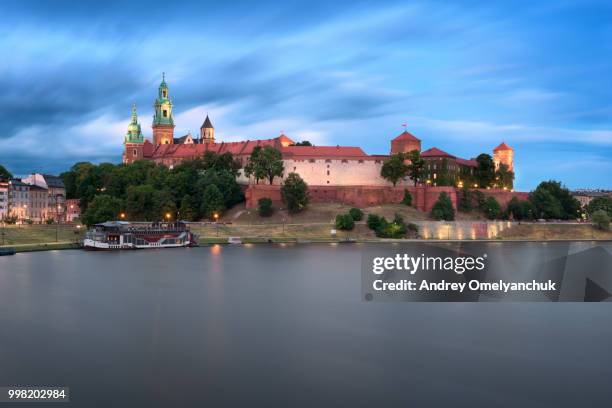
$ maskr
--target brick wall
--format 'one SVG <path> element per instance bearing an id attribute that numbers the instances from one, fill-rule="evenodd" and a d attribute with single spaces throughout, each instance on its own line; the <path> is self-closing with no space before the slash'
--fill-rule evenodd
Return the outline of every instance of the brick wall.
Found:
<path id="1" fill-rule="evenodd" d="M 326 202 L 335 202 L 358 207 L 376 206 L 381 204 L 398 203 L 403 199 L 405 187 L 411 193 L 413 205 L 419 210 L 429 212 L 438 198 L 440 193 L 444 192 L 448 194 L 455 209 L 457 208 L 458 195 L 461 191 L 453 187 L 412 186 L 408 187 L 376 186 L 309 186 L 310 201 L 315 203 Z M 271 198 L 275 205 L 281 205 L 280 185 L 271 185 L 259 184 L 248 186 L 245 192 L 246 208 L 256 208 L 259 199 L 265 197 Z M 484 194 L 494 196 L 504 209 L 512 197 L 516 196 L 521 200 L 527 199 L 529 193 L 521 192 L 515 192 L 493 189 L 480 189 Z"/>

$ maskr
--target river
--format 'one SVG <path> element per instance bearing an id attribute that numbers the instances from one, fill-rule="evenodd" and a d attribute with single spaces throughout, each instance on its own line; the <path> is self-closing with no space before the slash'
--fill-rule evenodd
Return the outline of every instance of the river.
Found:
<path id="1" fill-rule="evenodd" d="M 360 271 L 362 245 L 304 245 L 215 246 L 199 248 L 118 252 L 52 251 L 0 257 L 0 385 L 55 385 L 71 387 L 71 407 L 195 406 L 332 406 L 374 407 L 397 406 L 533 407 L 608 406 L 612 397 L 612 308 L 610 303 L 450 303 L 362 302 Z M 538 252 L 553 244 L 531 244 L 528 250 Z"/>

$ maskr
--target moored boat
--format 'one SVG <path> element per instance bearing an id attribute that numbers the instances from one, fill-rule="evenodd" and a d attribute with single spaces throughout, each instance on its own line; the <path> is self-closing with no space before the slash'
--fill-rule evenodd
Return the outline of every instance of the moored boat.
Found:
<path id="1" fill-rule="evenodd" d="M 111 221 L 103 223 L 97 224 L 87 232 L 83 243 L 84 249 L 97 250 L 136 249 L 159 248 L 186 247 L 197 245 L 197 235 L 191 232 L 187 223 L 179 221 L 173 222 L 134 223 L 119 221 Z"/>

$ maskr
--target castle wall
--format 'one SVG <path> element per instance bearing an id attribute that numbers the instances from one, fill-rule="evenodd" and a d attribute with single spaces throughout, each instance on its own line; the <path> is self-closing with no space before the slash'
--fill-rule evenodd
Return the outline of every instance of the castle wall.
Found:
<path id="1" fill-rule="evenodd" d="M 174 138 L 174 126 L 170 125 L 155 125 L 152 127 L 153 131 L 153 145 L 168 144 L 173 144 Z"/>
<path id="2" fill-rule="evenodd" d="M 440 194 L 444 192 L 448 194 L 455 209 L 457 209 L 457 203 L 461 191 L 454 187 L 408 186 L 343 186 L 309 185 L 309 195 L 311 203 L 322 203 L 327 202 L 344 204 L 364 208 L 383 204 L 400 203 L 404 196 L 404 189 L 408 190 L 412 196 L 413 206 L 422 211 L 429 212 L 438 199 Z M 246 208 L 256 208 L 258 200 L 265 197 L 272 199 L 274 205 L 282 207 L 282 201 L 279 185 L 271 185 L 260 184 L 248 186 L 245 192 Z M 512 192 L 499 189 L 479 189 L 487 196 L 492 196 L 496 198 L 504 210 L 508 202 L 514 197 L 524 200 L 528 198 L 528 192 Z"/>

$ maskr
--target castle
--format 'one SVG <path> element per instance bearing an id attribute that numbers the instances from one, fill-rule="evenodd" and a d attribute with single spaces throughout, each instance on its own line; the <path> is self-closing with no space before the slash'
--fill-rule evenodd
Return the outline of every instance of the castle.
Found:
<path id="1" fill-rule="evenodd" d="M 204 120 L 197 138 L 188 134 L 175 139 L 174 132 L 173 104 L 169 95 L 169 89 L 164 75 L 158 89 L 158 95 L 154 103 L 155 112 L 152 125 L 152 141 L 144 139 L 137 116 L 136 107 L 132 107 L 132 116 L 125 136 L 123 162 L 128 163 L 144 159 L 171 167 L 185 160 L 201 157 L 205 152 L 210 151 L 220 154 L 230 152 L 244 167 L 248 162 L 249 157 L 256 146 L 272 146 L 281 152 L 285 171 L 282 177 L 275 180 L 275 184 L 280 184 L 289 173 L 296 172 L 311 186 L 331 187 L 336 186 L 390 186 L 390 182 L 380 176 L 382 164 L 391 155 L 368 155 L 360 147 L 344 146 L 296 146 L 294 141 L 284 134 L 274 138 L 261 140 L 248 140 L 237 142 L 220 142 L 215 139 L 215 130 L 207 114 Z M 421 140 L 405 130 L 391 141 L 390 154 L 418 150 L 426 161 L 424 178 L 427 185 L 461 186 L 463 181 L 472 177 L 478 163 L 473 159 L 464 159 L 448 153 L 435 147 L 422 151 Z M 504 164 L 513 172 L 513 149 L 504 143 L 502 143 L 493 150 L 493 157 L 496 168 Z M 254 180 L 249 180 L 241 170 L 238 182 L 242 184 L 254 184 Z M 410 180 L 399 182 L 399 185 L 411 185 Z"/>

